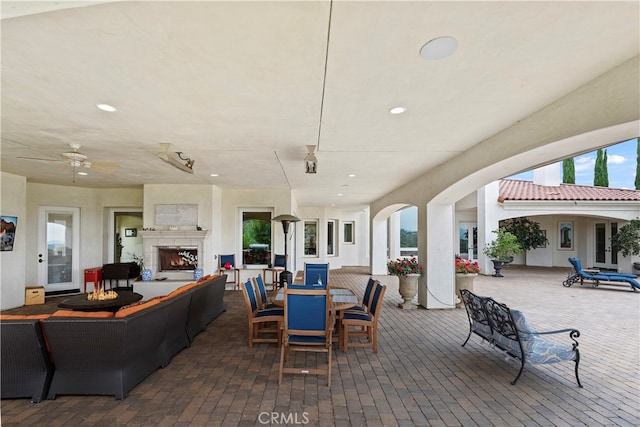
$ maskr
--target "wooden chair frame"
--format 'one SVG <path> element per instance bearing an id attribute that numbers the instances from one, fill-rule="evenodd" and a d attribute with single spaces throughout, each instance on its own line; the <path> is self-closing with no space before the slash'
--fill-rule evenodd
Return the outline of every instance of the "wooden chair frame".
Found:
<path id="1" fill-rule="evenodd" d="M 258 300 L 256 295 L 254 286 L 251 280 L 247 280 L 241 287 L 243 292 L 248 315 L 248 325 L 249 347 L 251 349 L 254 343 L 276 343 L 280 346 L 282 339 L 283 308 L 272 308 L 260 309 L 258 306 Z M 260 338 L 264 334 L 277 335 L 277 338 L 270 337 L 268 338 Z"/>
<path id="2" fill-rule="evenodd" d="M 226 284 L 233 284 L 236 291 L 240 286 L 240 270 L 235 262 L 235 254 L 231 254 L 227 255 L 218 255 L 218 267 L 220 274 L 227 274 L 232 280 L 227 279 Z M 232 264 L 232 268 L 228 269 L 224 268 L 224 265 L 228 262 Z M 228 274 L 230 272 L 233 272 L 233 274 Z"/>
<path id="3" fill-rule="evenodd" d="M 313 289 L 287 284 L 284 291 L 285 308 L 283 338 L 281 349 L 279 376 L 279 384 L 281 384 L 284 373 L 299 374 L 328 375 L 328 386 L 331 386 L 332 352 L 332 337 L 335 318 L 329 310 L 331 298 L 328 287 L 324 289 Z M 317 318 L 317 322 L 325 322 L 322 330 L 314 328 L 302 329 L 296 329 L 290 328 L 290 318 L 294 324 L 297 319 L 292 318 L 300 307 L 291 307 L 298 302 L 289 296 L 298 296 L 309 297 L 324 296 L 324 319 Z M 284 363 L 288 361 L 289 351 L 312 352 L 318 352 L 327 353 L 328 360 L 326 368 L 292 367 L 286 367 Z"/>
<path id="4" fill-rule="evenodd" d="M 371 304 L 368 312 L 348 312 L 343 315 L 341 332 L 342 334 L 342 348 L 345 353 L 349 346 L 354 347 L 372 347 L 375 354 L 378 350 L 378 323 L 382 301 L 387 287 L 378 283 L 374 288 L 375 289 L 371 298 Z M 366 336 L 367 342 L 349 342 L 349 335 L 354 336 Z M 350 330 L 350 327 L 361 327 L 357 330 Z"/>

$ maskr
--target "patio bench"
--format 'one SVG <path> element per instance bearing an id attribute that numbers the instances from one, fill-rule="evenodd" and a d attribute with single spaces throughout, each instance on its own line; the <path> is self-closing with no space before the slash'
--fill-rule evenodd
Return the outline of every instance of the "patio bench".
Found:
<path id="1" fill-rule="evenodd" d="M 490 297 L 481 297 L 463 288 L 461 293 L 468 316 L 470 327 L 469 333 L 462 346 L 466 345 L 473 332 L 494 347 L 506 353 L 513 358 L 519 360 L 521 364 L 519 372 L 511 384 L 514 385 L 521 375 L 526 362 L 537 364 L 547 364 L 570 360 L 575 362 L 575 375 L 578 386 L 582 387 L 579 379 L 578 370 L 580 357 L 577 339 L 581 333 L 575 329 L 565 329 L 543 332 L 536 331 L 529 326 L 522 312 L 512 309 Z M 554 334 L 568 332 L 572 344 L 562 344 L 542 338 L 541 335 Z"/>

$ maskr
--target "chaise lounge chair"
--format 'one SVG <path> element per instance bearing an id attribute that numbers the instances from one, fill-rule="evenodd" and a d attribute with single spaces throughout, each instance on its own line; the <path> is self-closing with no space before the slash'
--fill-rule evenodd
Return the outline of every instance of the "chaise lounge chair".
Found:
<path id="1" fill-rule="evenodd" d="M 611 272 L 599 272 L 594 274 L 586 271 L 583 269 L 580 258 L 570 257 L 568 259 L 575 271 L 562 283 L 566 287 L 570 287 L 571 285 L 579 280 L 581 285 L 585 279 L 594 281 L 595 287 L 599 285 L 601 281 L 606 282 L 619 282 L 628 283 L 633 291 L 636 292 L 640 287 L 640 283 L 636 280 L 638 276 L 634 274 Z"/>

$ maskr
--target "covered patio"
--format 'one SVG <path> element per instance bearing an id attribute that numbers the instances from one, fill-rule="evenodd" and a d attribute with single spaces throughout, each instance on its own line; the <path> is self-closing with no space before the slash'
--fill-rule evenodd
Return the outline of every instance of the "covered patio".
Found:
<path id="1" fill-rule="evenodd" d="M 118 401 L 111 396 L 59 396 L 56 400 L 30 404 L 28 399 L 2 400 L 2 425 L 161 426 L 242 426 L 300 424 L 323 426 L 403 426 L 636 425 L 640 419 L 640 344 L 639 339 L 640 295 L 625 287 L 561 286 L 570 268 L 508 267 L 502 279 L 479 275 L 474 284 L 476 294 L 491 296 L 524 313 L 533 328 L 545 330 L 573 327 L 580 330 L 580 375 L 584 388 L 577 388 L 571 362 L 548 365 L 527 365 L 516 386 L 510 384 L 518 370 L 518 363 L 505 361 L 503 355 L 473 336 L 465 347 L 460 347 L 469 332 L 466 310 L 400 310 L 396 276 L 374 276 L 388 287 L 381 313 L 378 354 L 368 349 L 351 349 L 346 353 L 334 348 L 334 370 L 330 389 L 323 377 L 284 376 L 283 385 L 278 386 L 279 351 L 274 344 L 258 344 L 248 349 L 246 314 L 241 292 L 226 291 L 227 312 L 221 315 L 165 368 L 157 371 L 132 390 L 126 400 Z M 331 271 L 331 283 L 354 289 L 361 296 L 368 277 L 365 268 L 346 268 Z"/>

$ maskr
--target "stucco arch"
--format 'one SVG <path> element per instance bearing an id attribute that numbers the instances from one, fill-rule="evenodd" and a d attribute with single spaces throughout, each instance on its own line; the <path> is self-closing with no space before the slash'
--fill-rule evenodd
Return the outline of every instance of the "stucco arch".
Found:
<path id="1" fill-rule="evenodd" d="M 371 204 L 370 217 L 372 221 L 381 213 L 398 204 L 411 204 L 418 207 L 418 257 L 426 261 L 426 273 L 419 289 L 419 303 L 428 308 L 453 308 L 455 281 L 453 266 L 454 205 L 456 201 L 487 184 L 500 178 L 557 161 L 563 158 L 636 137 L 640 134 L 639 56 L 626 62 L 498 133 L 478 143 L 470 149 L 460 153 L 451 160 L 432 169 L 413 181 L 398 188 Z M 371 226 L 371 263 L 380 259 L 379 249 L 373 244 L 378 228 Z M 372 264 L 372 272 L 377 271 Z M 436 296 L 429 300 L 428 295 Z"/>
<path id="2" fill-rule="evenodd" d="M 371 236 L 370 243 L 371 274 L 378 275 L 386 274 L 387 270 L 386 266 L 387 262 L 387 249 L 388 233 L 387 222 L 388 218 L 398 211 L 410 205 L 409 203 L 397 203 L 384 207 L 371 217 Z"/>

